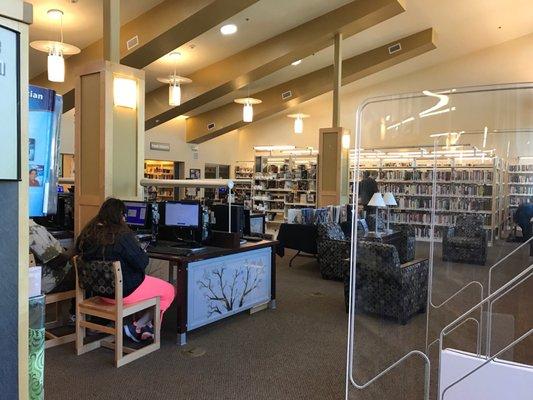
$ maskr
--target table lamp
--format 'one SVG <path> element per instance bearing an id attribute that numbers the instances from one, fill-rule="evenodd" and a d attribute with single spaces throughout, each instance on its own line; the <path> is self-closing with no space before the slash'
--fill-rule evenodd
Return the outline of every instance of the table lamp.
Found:
<path id="1" fill-rule="evenodd" d="M 393 195 L 394 194 L 390 192 L 386 192 L 383 198 L 385 203 L 387 207 L 387 231 L 390 232 L 389 223 L 390 225 L 390 207 L 393 206 L 397 206 L 397 203 Z"/>
<path id="2" fill-rule="evenodd" d="M 386 204 L 381 193 L 377 192 L 376 193 L 375 192 L 367 205 L 372 207 L 376 207 L 375 224 L 375 232 L 377 235 L 378 229 L 378 210 L 381 206 L 381 208 L 386 207 Z"/>

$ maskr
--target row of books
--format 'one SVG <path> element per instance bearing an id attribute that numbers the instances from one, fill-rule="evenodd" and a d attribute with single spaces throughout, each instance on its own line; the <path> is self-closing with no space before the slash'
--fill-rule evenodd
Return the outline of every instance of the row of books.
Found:
<path id="1" fill-rule="evenodd" d="M 529 197 L 524 197 L 511 197 L 509 204 L 510 206 L 517 207 L 522 204 L 528 203 L 529 202 L 533 202 L 533 199 Z"/>
<path id="2" fill-rule="evenodd" d="M 518 165 L 509 165 L 509 172 L 533 172 L 533 164 L 520 164 Z"/>
<path id="3" fill-rule="evenodd" d="M 441 210 L 454 211 L 491 211 L 491 199 L 465 199 L 457 198 L 453 199 L 445 198 L 436 198 L 436 207 L 437 211 Z M 432 205 L 432 198 L 403 197 L 399 197 L 397 201 L 399 208 L 422 209 L 431 209 Z"/>
<path id="4" fill-rule="evenodd" d="M 393 212 L 391 215 L 391 223 L 417 224 L 426 225 L 430 225 L 431 221 L 431 213 L 413 212 L 409 213 L 399 212 Z M 451 214 L 435 214 L 435 223 L 439 225 L 454 226 L 457 215 Z M 484 223 L 486 225 L 490 225 L 491 221 L 491 215 L 486 215 Z"/>
<path id="5" fill-rule="evenodd" d="M 520 175 L 510 174 L 509 178 L 509 182 L 512 183 L 533 183 L 533 174 L 531 175 Z"/>
<path id="6" fill-rule="evenodd" d="M 436 171 L 435 178 L 438 181 L 473 181 L 488 182 L 492 181 L 494 173 L 490 170 L 484 169 L 478 170 L 463 170 L 441 171 L 443 170 Z M 420 171 L 385 170 L 387 171 L 380 171 L 379 176 L 379 180 L 411 180 L 432 181 L 434 175 L 432 170 Z"/>
<path id="7" fill-rule="evenodd" d="M 533 196 L 533 186 L 530 187 L 526 186 L 511 186 L 510 189 L 510 194 L 519 194 L 523 195 L 525 194 Z"/>
<path id="8" fill-rule="evenodd" d="M 492 186 L 488 185 L 471 185 L 467 184 L 453 185 L 441 185 L 437 184 L 436 189 L 436 195 L 443 195 L 466 196 L 492 196 Z M 379 185 L 381 193 L 390 192 L 400 195 L 402 194 L 409 195 L 432 195 L 432 185 L 410 184 L 390 184 L 380 183 Z"/>

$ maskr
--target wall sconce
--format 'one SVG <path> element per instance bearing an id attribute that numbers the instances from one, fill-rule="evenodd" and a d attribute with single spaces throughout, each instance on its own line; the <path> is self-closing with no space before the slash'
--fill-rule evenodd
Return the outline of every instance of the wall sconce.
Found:
<path id="1" fill-rule="evenodd" d="M 137 84 L 136 80 L 130 79 L 128 78 L 114 77 L 113 88 L 114 105 L 117 106 L 128 107 L 126 108 L 136 109 L 137 105 Z"/>
<path id="2" fill-rule="evenodd" d="M 348 149 L 350 148 L 351 138 L 350 134 L 344 134 L 342 137 L 342 148 L 344 149 Z"/>

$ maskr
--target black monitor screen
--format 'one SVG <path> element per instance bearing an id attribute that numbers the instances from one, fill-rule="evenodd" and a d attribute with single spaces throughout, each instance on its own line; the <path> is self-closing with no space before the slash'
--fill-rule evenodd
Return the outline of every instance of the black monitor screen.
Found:
<path id="1" fill-rule="evenodd" d="M 126 209 L 126 224 L 134 226 L 146 226 L 147 212 L 148 205 L 144 202 L 124 202 Z"/>
<path id="2" fill-rule="evenodd" d="M 200 214 L 200 205 L 196 203 L 167 202 L 165 202 L 164 223 L 167 226 L 195 228 L 199 228 Z"/>

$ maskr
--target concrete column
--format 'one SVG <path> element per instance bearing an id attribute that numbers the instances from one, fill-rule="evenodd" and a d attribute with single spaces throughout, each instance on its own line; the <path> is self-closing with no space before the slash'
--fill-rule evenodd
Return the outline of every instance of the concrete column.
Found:
<path id="1" fill-rule="evenodd" d="M 104 16 L 103 27 L 104 39 L 104 60 L 110 61 L 116 63 L 120 63 L 120 0 L 104 0 L 103 14 Z"/>
<path id="2" fill-rule="evenodd" d="M 333 89 L 333 106 L 332 127 L 337 128 L 340 126 L 340 93 L 342 81 L 342 33 L 337 33 L 334 38 L 334 66 Z"/>

